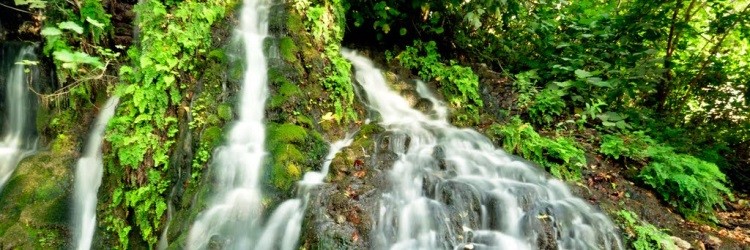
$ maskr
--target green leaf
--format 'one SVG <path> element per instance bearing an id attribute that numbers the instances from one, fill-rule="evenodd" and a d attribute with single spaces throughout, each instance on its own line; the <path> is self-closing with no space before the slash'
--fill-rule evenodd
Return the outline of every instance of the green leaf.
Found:
<path id="1" fill-rule="evenodd" d="M 383 24 L 381 28 L 383 32 L 387 34 L 388 32 L 389 34 L 390 29 L 390 25 L 388 24 Z"/>
<path id="2" fill-rule="evenodd" d="M 53 27 L 46 27 L 42 29 L 40 33 L 43 36 L 57 36 L 62 34 L 62 32 L 60 29 Z"/>
<path id="3" fill-rule="evenodd" d="M 558 86 L 564 88 L 566 88 L 570 86 L 571 86 L 572 82 L 569 80 L 562 82 L 553 82 Z"/>
<path id="4" fill-rule="evenodd" d="M 574 73 L 578 79 L 585 79 L 592 76 L 593 75 L 589 72 L 584 70 L 578 69 L 576 69 Z"/>
<path id="5" fill-rule="evenodd" d="M 400 35 L 403 36 L 407 34 L 407 30 L 405 28 L 401 28 L 400 31 Z"/>
<path id="6" fill-rule="evenodd" d="M 61 51 L 57 51 L 53 52 L 53 55 L 54 59 L 64 62 L 70 62 L 74 60 L 73 57 L 74 59 L 73 53 L 69 52 L 71 51 L 63 50 L 59 50 Z"/>
<path id="7" fill-rule="evenodd" d="M 175 81 L 175 77 L 172 75 L 168 75 L 163 78 L 165 83 L 165 84 L 170 85 L 172 85 Z"/>
<path id="8" fill-rule="evenodd" d="M 602 81 L 602 79 L 598 77 L 590 77 L 586 79 L 587 82 L 596 86 L 601 87 L 612 87 L 612 85 L 607 81 Z"/>
<path id="9" fill-rule="evenodd" d="M 64 22 L 58 23 L 58 26 L 60 29 L 71 30 L 79 34 L 81 34 L 83 33 L 83 29 L 81 26 L 74 22 L 70 21 L 66 21 Z"/>
<path id="10" fill-rule="evenodd" d="M 86 17 L 86 21 L 99 28 L 103 28 L 104 26 L 104 24 L 100 22 L 89 17 Z"/>

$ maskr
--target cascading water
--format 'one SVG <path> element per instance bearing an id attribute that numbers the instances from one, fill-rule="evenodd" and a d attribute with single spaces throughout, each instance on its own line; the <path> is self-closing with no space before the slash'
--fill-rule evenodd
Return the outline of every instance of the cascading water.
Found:
<path id="1" fill-rule="evenodd" d="M 330 164 L 338 152 L 352 143 L 352 134 L 341 140 L 330 145 L 330 149 L 320 172 L 307 172 L 298 184 L 300 188 L 299 198 L 285 201 L 275 210 L 267 222 L 259 239 L 263 239 L 253 248 L 257 250 L 273 250 L 277 249 L 284 250 L 293 250 L 297 248 L 297 244 L 304 216 L 309 200 L 312 189 L 316 186 L 322 184 L 329 171 Z"/>
<path id="2" fill-rule="evenodd" d="M 268 16 L 271 0 L 245 0 L 241 12 L 241 22 L 240 33 L 243 39 L 247 66 L 245 71 L 239 105 L 239 120 L 233 125 L 228 136 L 228 144 L 215 150 L 212 164 L 218 178 L 215 194 L 206 211 L 202 212 L 190 230 L 187 248 L 202 249 L 207 248 L 211 237 L 218 235 L 225 240 L 224 248 L 233 249 L 250 249 L 255 243 L 260 233 L 259 224 L 262 215 L 261 194 L 259 179 L 265 151 L 264 105 L 267 98 L 267 67 L 263 49 L 263 42 L 268 33 Z"/>
<path id="3" fill-rule="evenodd" d="M 382 126 L 394 134 L 388 145 L 399 157 L 387 174 L 393 188 L 383 194 L 372 237 L 374 249 L 550 249 L 622 249 L 617 230 L 605 215 L 596 211 L 582 200 L 571 195 L 569 189 L 560 181 L 546 178 L 542 171 L 494 147 L 490 141 L 475 131 L 451 126 L 445 116 L 445 107 L 423 86 L 418 86 L 417 91 L 422 97 L 433 102 L 434 118 L 411 108 L 407 100 L 390 90 L 381 72 L 367 59 L 351 51 L 344 51 L 344 56 L 352 62 L 356 71 L 356 78 L 366 95 L 370 108 L 380 113 Z"/>
<path id="4" fill-rule="evenodd" d="M 115 109 L 119 100 L 118 96 L 112 96 L 101 109 L 94 126 L 89 137 L 82 157 L 78 160 L 75 174 L 74 195 L 73 224 L 76 230 L 74 232 L 76 249 L 83 250 L 90 249 L 96 225 L 96 215 L 97 193 L 100 186 L 103 173 L 102 154 L 101 146 L 105 130 L 108 123 L 115 113 Z"/>
<path id="5" fill-rule="evenodd" d="M 29 87 L 34 80 L 38 78 L 38 70 L 26 70 L 26 66 L 20 63 L 24 60 L 31 61 L 35 61 L 36 57 L 33 45 L 26 45 L 22 46 L 9 46 L 9 48 L 4 47 L 3 55 L 0 72 L 4 77 L 5 101 L 4 132 L 2 140 L 0 143 L 0 192 L 13 173 L 20 160 L 32 153 L 35 147 L 35 140 L 34 136 L 35 126 L 33 122 L 35 106 L 35 101 L 30 99 L 31 95 Z"/>

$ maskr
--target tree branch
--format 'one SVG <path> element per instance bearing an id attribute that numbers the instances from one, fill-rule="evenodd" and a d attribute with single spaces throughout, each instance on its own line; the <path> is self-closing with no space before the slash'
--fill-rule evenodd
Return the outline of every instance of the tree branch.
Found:
<path id="1" fill-rule="evenodd" d="M 0 2 L 0 6 L 2 6 L 19 12 L 26 13 L 32 15 L 34 15 L 34 13 L 24 10 L 20 9 L 4 4 Z"/>

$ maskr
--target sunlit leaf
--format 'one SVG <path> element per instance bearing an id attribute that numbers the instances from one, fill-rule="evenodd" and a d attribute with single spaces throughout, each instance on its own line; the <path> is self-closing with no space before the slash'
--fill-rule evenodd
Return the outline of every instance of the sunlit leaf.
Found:
<path id="1" fill-rule="evenodd" d="M 83 28 L 78 24 L 74 22 L 70 21 L 66 21 L 64 22 L 58 23 L 58 27 L 61 29 L 74 31 L 75 32 L 79 34 L 82 34 L 83 32 Z"/>
<path id="2" fill-rule="evenodd" d="M 63 34 L 61 33 L 63 32 L 59 29 L 54 27 L 46 27 L 42 29 L 40 33 L 43 36 L 55 36 Z"/>

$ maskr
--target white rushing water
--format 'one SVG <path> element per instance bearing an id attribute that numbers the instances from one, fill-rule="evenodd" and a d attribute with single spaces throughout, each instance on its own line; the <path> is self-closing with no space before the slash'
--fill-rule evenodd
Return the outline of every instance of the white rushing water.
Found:
<path id="1" fill-rule="evenodd" d="M 302 180 L 298 182 L 300 190 L 297 198 L 285 201 L 274 211 L 265 226 L 257 244 L 253 249 L 258 250 L 293 250 L 297 249 L 297 245 L 301 230 L 302 222 L 309 200 L 312 189 L 316 186 L 321 185 L 328 174 L 331 162 L 339 151 L 351 144 L 353 140 L 353 134 L 349 134 L 345 139 L 335 142 L 331 145 L 320 172 L 309 172 L 305 174 Z"/>
<path id="2" fill-rule="evenodd" d="M 9 72 L 0 72 L 0 74 L 5 74 L 5 112 L 5 123 L 4 134 L 0 143 L 0 192 L 15 170 L 20 160 L 34 151 L 34 139 L 31 132 L 35 129 L 34 124 L 30 124 L 30 119 L 34 114 L 30 102 L 31 94 L 28 87 L 35 76 L 33 70 L 26 72 L 24 65 L 17 63 L 26 60 L 35 61 L 36 57 L 33 46 L 29 45 L 20 48 L 12 66 L 8 68 Z"/>
<path id="3" fill-rule="evenodd" d="M 433 115 L 428 115 L 411 108 L 408 101 L 389 88 L 381 72 L 366 58 L 351 51 L 344 51 L 344 56 L 351 61 L 356 71 L 356 78 L 366 95 L 369 107 L 380 114 L 382 126 L 395 135 L 390 137 L 389 146 L 399 157 L 389 170 L 388 177 L 392 187 L 382 196 L 372 235 L 374 249 L 545 249 L 554 245 L 559 249 L 622 249 L 618 233 L 609 219 L 582 200 L 573 196 L 564 183 L 546 177 L 542 171 L 494 147 L 488 139 L 473 130 L 456 128 L 447 122 L 445 107 L 422 85 L 417 88 L 419 95 L 433 103 Z"/>
<path id="4" fill-rule="evenodd" d="M 119 99 L 116 95 L 109 98 L 105 104 L 100 108 L 100 112 L 90 133 L 84 149 L 83 155 L 78 159 L 76 167 L 74 189 L 74 195 L 73 224 L 75 228 L 74 237 L 76 249 L 81 250 L 86 250 L 91 248 L 92 241 L 96 226 L 96 215 L 97 193 L 102 181 L 103 172 L 102 153 L 101 148 L 106 127 L 109 121 L 114 115 Z"/>
<path id="5" fill-rule="evenodd" d="M 192 249 L 206 249 L 212 236 L 217 235 L 224 240 L 224 247 L 228 249 L 249 249 L 255 245 L 255 239 L 260 235 L 259 224 L 262 216 L 261 189 L 259 182 L 263 160 L 266 153 L 264 148 L 265 138 L 264 116 L 265 102 L 268 96 L 267 83 L 267 65 L 263 50 L 263 42 L 268 35 L 268 16 L 270 5 L 269 0 L 244 0 L 241 12 L 240 34 L 244 45 L 246 67 L 238 106 L 239 118 L 229 131 L 227 144 L 220 147 L 214 152 L 211 166 L 216 172 L 218 179 L 214 190 L 215 194 L 206 210 L 201 213 L 191 229 L 186 247 Z"/>

